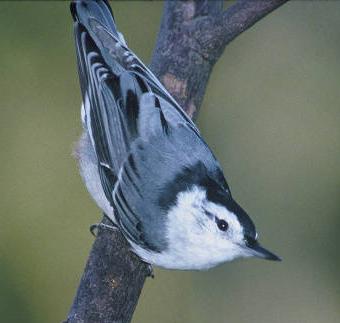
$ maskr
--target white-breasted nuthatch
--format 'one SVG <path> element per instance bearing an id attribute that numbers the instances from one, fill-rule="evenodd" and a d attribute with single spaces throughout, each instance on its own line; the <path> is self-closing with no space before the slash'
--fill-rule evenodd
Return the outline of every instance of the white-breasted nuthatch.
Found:
<path id="1" fill-rule="evenodd" d="M 72 2 L 71 11 L 74 21 L 74 30 L 80 81 L 83 100 L 82 117 L 84 131 L 77 149 L 80 171 L 88 190 L 98 205 L 121 231 L 132 246 L 132 250 L 148 263 L 171 269 L 206 269 L 236 258 L 255 256 L 271 260 L 281 260 L 277 256 L 260 246 L 254 224 L 247 214 L 234 200 L 219 164 L 194 124 L 150 70 L 145 66 L 127 46 L 122 36 L 117 30 L 109 4 L 103 0 L 89 1 L 81 0 Z"/>

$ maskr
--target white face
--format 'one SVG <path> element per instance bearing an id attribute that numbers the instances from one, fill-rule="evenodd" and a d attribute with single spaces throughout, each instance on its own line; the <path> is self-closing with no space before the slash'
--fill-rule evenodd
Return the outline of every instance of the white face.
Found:
<path id="1" fill-rule="evenodd" d="M 204 190 L 195 186 L 192 190 L 180 193 L 177 198 L 177 203 L 168 211 L 168 223 L 167 230 L 168 246 L 167 250 L 157 254 L 150 253 L 146 253 L 140 250 L 136 250 L 138 254 L 147 261 L 166 268 L 179 269 L 208 269 L 224 262 L 232 260 L 238 257 L 247 257 L 252 256 L 251 252 L 245 245 L 243 230 L 235 214 L 229 211 L 224 207 L 208 201 Z M 223 220 L 227 223 L 228 227 L 225 231 L 221 230 L 222 225 L 218 226 L 216 219 Z"/>
<path id="2" fill-rule="evenodd" d="M 168 232 L 169 244 L 169 252 L 175 252 L 180 260 L 190 266 L 196 266 L 200 269 L 209 268 L 226 261 L 230 261 L 238 257 L 244 257 L 251 256 L 251 253 L 245 245 L 243 230 L 235 214 L 229 211 L 224 207 L 207 200 L 205 191 L 198 187 L 194 187 L 191 191 L 180 193 L 177 200 L 177 205 L 170 211 L 168 216 L 169 222 Z M 227 230 L 223 230 L 223 220 L 227 226 Z M 217 225 L 220 221 L 220 227 Z"/>

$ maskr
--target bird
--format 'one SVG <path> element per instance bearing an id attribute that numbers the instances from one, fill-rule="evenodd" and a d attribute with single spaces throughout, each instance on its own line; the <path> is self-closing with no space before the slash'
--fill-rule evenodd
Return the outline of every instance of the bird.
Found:
<path id="1" fill-rule="evenodd" d="M 222 168 L 194 123 L 157 78 L 128 47 L 122 34 L 118 31 L 110 5 L 106 0 L 77 0 L 71 2 L 70 8 L 74 23 L 74 34 L 79 77 L 82 96 L 81 115 L 83 131 L 76 150 L 80 173 L 89 193 L 102 211 L 122 233 L 129 243 L 132 251 L 148 264 L 169 269 L 190 270 L 206 270 L 236 258 L 255 257 L 277 261 L 282 259 L 260 245 L 255 225 L 247 213 L 235 200 L 224 176 Z"/>

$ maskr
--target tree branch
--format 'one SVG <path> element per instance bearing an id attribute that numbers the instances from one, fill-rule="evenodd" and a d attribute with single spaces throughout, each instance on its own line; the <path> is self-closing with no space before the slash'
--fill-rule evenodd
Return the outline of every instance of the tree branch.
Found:
<path id="1" fill-rule="evenodd" d="M 162 21 L 151 63 L 151 68 L 192 119 L 197 116 L 211 71 L 227 44 L 236 37 L 270 12 L 288 0 L 240 0 L 223 12 L 223 0 L 188 0 L 186 1 L 165 1 Z M 65 323 L 87 323 L 106 322 L 125 323 L 130 322 L 145 280 L 149 273 L 148 266 L 129 250 L 129 245 L 120 232 L 99 229 L 98 233 L 85 268 L 77 293 Z M 105 218 L 101 221 L 106 224 L 111 224 Z"/>
<path id="2" fill-rule="evenodd" d="M 269 13 L 288 0 L 240 0 L 222 12 L 223 1 L 191 0 L 193 1 L 171 1 L 165 2 L 161 25 L 152 59 L 151 68 L 169 90 L 178 102 L 191 117 L 195 119 L 199 111 L 212 68 L 223 52 L 226 45 L 243 32 Z"/>
<path id="3" fill-rule="evenodd" d="M 197 22 L 194 27 L 195 30 L 201 30 L 201 39 L 200 43 L 203 50 L 202 54 L 210 60 L 216 61 L 222 53 L 226 45 L 241 33 L 249 28 L 269 13 L 288 1 L 286 0 L 239 0 L 225 11 L 212 17 L 207 17 L 203 20 Z"/>

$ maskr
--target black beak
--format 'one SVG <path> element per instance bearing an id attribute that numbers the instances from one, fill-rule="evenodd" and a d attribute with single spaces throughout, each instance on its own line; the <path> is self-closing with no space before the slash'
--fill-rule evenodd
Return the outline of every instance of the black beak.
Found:
<path id="1" fill-rule="evenodd" d="M 255 240 L 249 237 L 247 237 L 246 240 L 246 246 L 250 249 L 251 249 L 253 256 L 266 259 L 267 260 L 277 261 L 281 261 L 282 259 L 273 253 L 268 250 L 264 248 Z"/>

